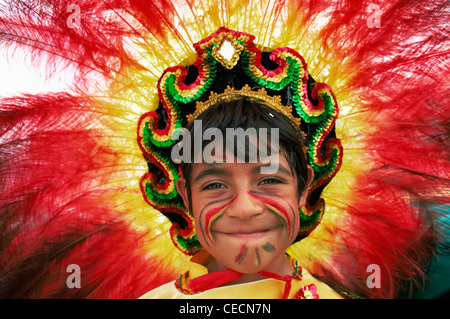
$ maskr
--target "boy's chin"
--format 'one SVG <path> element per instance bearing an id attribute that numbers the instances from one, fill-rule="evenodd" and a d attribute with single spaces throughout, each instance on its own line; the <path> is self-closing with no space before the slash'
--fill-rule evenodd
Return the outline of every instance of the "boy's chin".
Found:
<path id="1" fill-rule="evenodd" d="M 266 255 L 260 252 L 257 256 L 254 251 L 248 251 L 246 256 L 240 261 L 236 261 L 236 257 L 228 258 L 224 264 L 229 268 L 238 272 L 245 274 L 256 274 L 261 271 L 266 270 L 273 261 L 271 257 Z"/>
<path id="2" fill-rule="evenodd" d="M 261 271 L 270 271 L 270 269 L 278 269 L 280 265 L 283 265 L 285 261 L 285 251 L 283 243 L 273 240 L 269 237 L 262 240 L 257 239 L 249 240 L 236 239 L 224 241 L 219 237 L 214 246 L 209 246 L 206 249 L 214 259 L 208 268 L 213 271 L 222 270 L 228 268 L 244 274 L 256 274 Z M 286 248 L 288 247 L 286 242 Z"/>

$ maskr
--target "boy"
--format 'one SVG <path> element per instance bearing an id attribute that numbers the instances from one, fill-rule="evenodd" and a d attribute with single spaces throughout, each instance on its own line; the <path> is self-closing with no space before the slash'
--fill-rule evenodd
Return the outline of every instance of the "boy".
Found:
<path id="1" fill-rule="evenodd" d="M 320 298 L 342 298 L 338 293 L 297 265 L 296 261 L 285 255 L 285 251 L 297 237 L 300 225 L 299 211 L 305 204 L 314 173 L 305 158 L 302 134 L 298 126 L 288 117 L 269 107 L 262 101 L 242 97 L 235 100 L 219 102 L 201 113 L 196 119 L 202 123 L 202 133 L 212 128 L 220 130 L 226 138 L 214 148 L 213 160 L 203 158 L 202 163 L 181 163 L 182 176 L 178 179 L 176 187 L 178 192 L 194 217 L 197 237 L 204 249 L 192 257 L 189 270 L 178 281 L 169 283 L 145 294 L 142 298 Z M 231 150 L 228 143 L 236 137 L 228 134 L 239 127 L 245 130 L 266 128 L 266 131 L 254 130 L 261 132 L 269 132 L 270 138 L 265 136 L 249 137 L 245 147 L 245 163 L 242 159 L 242 144 Z M 269 152 L 271 163 L 262 163 L 259 155 L 254 162 L 248 161 L 257 149 L 259 154 Z M 188 126 L 191 150 L 195 148 L 194 129 L 192 123 Z M 277 169 L 266 174 L 262 168 L 275 165 Z M 256 143 L 262 139 L 271 143 Z M 258 148 L 251 148 L 252 144 L 259 144 Z M 202 152 L 207 143 L 202 141 Z M 192 160 L 197 155 L 192 152 Z"/>

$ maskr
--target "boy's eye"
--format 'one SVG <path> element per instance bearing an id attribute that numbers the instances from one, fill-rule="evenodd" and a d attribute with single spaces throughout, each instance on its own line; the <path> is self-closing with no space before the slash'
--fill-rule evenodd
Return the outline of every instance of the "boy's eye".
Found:
<path id="1" fill-rule="evenodd" d="M 275 184 L 279 184 L 283 182 L 278 179 L 272 178 L 268 178 L 263 180 L 258 184 L 262 185 Z"/>
<path id="2" fill-rule="evenodd" d="M 213 183 L 206 185 L 203 189 L 203 190 L 210 189 L 214 189 L 225 188 L 225 185 L 221 183 Z"/>

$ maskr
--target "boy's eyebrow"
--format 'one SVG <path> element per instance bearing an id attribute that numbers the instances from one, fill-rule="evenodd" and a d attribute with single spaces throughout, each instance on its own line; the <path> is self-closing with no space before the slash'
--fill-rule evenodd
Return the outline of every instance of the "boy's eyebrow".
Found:
<path id="1" fill-rule="evenodd" d="M 212 175 L 226 176 L 230 176 L 230 172 L 224 169 L 219 167 L 212 166 L 203 170 L 195 177 L 194 182 L 196 182 L 201 179 L 207 176 Z"/>
<path id="2" fill-rule="evenodd" d="M 285 174 L 291 176 L 293 175 L 291 171 L 283 166 L 282 164 L 278 163 L 278 169 L 277 173 L 280 172 Z M 269 164 L 263 164 L 256 166 L 252 169 L 251 173 L 254 174 L 259 174 L 262 167 L 264 167 L 268 165 Z"/>

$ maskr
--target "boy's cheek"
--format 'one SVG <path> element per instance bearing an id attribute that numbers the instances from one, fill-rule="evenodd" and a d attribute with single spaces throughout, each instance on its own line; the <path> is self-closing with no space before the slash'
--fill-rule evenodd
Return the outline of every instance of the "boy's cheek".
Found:
<path id="1" fill-rule="evenodd" d="M 268 212 L 275 215 L 285 226 L 287 233 L 287 241 L 294 241 L 297 235 L 299 228 L 299 216 L 295 206 L 293 206 L 295 202 L 294 200 L 275 194 L 264 192 L 248 191 L 249 195 L 253 197 L 262 203 L 266 206 Z"/>
<path id="2" fill-rule="evenodd" d="M 220 220 L 223 216 L 227 207 L 235 200 L 237 196 L 232 196 L 219 200 L 214 200 L 209 202 L 197 210 L 198 214 L 195 214 L 194 216 L 196 220 L 197 236 L 199 238 L 200 242 L 204 248 L 214 245 L 215 243 L 214 233 L 213 233 L 212 229 L 215 223 Z"/>

